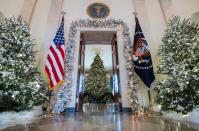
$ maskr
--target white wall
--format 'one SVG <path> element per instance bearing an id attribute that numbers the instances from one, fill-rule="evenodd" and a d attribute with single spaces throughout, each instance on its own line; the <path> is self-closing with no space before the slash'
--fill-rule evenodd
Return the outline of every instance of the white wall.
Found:
<path id="1" fill-rule="evenodd" d="M 45 37 L 45 35 L 47 28 L 48 16 L 49 16 L 51 4 L 52 0 L 38 0 L 38 1 L 36 5 L 35 10 L 32 17 L 32 21 L 30 23 L 31 30 L 32 36 L 34 40 L 35 45 L 34 50 L 38 51 L 37 56 L 36 54 L 37 62 L 36 64 L 40 65 L 40 66 L 42 71 L 44 69 L 41 65 L 43 65 L 46 61 L 47 56 L 43 55 L 44 50 L 48 49 L 48 45 L 51 43 L 46 43 L 46 40 L 51 39 L 53 38 Z M 42 46 L 45 45 L 45 47 Z"/>
<path id="2" fill-rule="evenodd" d="M 190 18 L 192 15 L 194 13 L 198 11 L 199 11 L 199 0 L 172 0 L 173 15 L 178 15 L 185 18 Z"/>
<path id="3" fill-rule="evenodd" d="M 36 6 L 38 2 L 38 0 L 24 0 L 24 3 L 22 11 L 22 17 L 29 25 L 32 20 L 33 15 L 36 8 Z"/>
<path id="4" fill-rule="evenodd" d="M 21 15 L 22 8 L 24 3 L 24 0 L 0 0 L 0 10 L 4 15 L 4 16 L 8 17 L 17 16 Z"/>
<path id="5" fill-rule="evenodd" d="M 108 19 L 110 18 L 121 19 L 125 22 L 127 23 L 131 30 L 129 31 L 132 32 L 134 28 L 133 25 L 134 21 L 133 20 L 133 16 L 132 11 L 133 13 L 132 1 L 130 0 L 101 0 L 100 2 L 105 3 L 110 9 L 110 15 L 106 18 Z M 99 2 L 100 1 L 94 0 L 65 0 L 65 4 L 63 8 L 63 10 L 67 12 L 66 19 L 68 28 L 71 22 L 77 20 L 81 18 L 82 19 L 91 19 L 87 14 L 87 8 L 90 4 L 95 2 Z"/>

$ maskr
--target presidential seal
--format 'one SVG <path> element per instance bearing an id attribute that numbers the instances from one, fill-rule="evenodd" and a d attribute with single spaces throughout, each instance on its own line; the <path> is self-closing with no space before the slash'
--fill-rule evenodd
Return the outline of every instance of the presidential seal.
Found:
<path id="1" fill-rule="evenodd" d="M 91 18 L 96 19 L 101 19 L 105 18 L 110 14 L 110 10 L 108 6 L 102 3 L 95 3 L 91 4 L 89 7 L 88 5 L 87 12 L 87 13 Z"/>

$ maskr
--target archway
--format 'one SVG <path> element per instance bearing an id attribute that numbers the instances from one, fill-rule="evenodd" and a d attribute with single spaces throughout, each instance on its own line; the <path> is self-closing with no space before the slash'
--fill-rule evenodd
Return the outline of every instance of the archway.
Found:
<path id="1" fill-rule="evenodd" d="M 65 73 L 65 77 L 63 86 L 59 89 L 59 93 L 57 95 L 57 101 L 54 107 L 54 112 L 62 112 L 66 109 L 67 105 L 68 104 L 73 100 L 74 102 L 75 94 L 73 90 L 76 88 L 76 75 L 75 77 L 73 76 L 77 74 L 77 69 L 73 67 L 75 67 L 75 57 L 79 56 L 78 55 L 75 51 L 77 51 L 75 49 L 79 47 L 76 40 L 78 38 L 80 38 L 80 31 L 85 30 L 100 30 L 117 31 L 120 37 L 118 40 L 122 40 L 119 42 L 121 47 L 122 45 L 123 47 L 123 52 L 121 57 L 120 60 L 123 60 L 121 65 L 120 65 L 124 71 L 125 72 L 120 72 L 125 76 L 127 80 L 123 80 L 126 82 L 122 83 L 127 85 L 122 85 L 123 87 L 121 88 L 127 87 L 123 91 L 124 96 L 126 92 L 125 90 L 128 90 L 129 96 L 128 98 L 131 105 L 133 111 L 137 111 L 138 107 L 138 102 L 137 97 L 136 90 L 133 85 L 134 74 L 132 62 L 132 40 L 131 40 L 128 26 L 121 20 L 110 19 L 106 20 L 88 20 L 90 19 L 83 20 L 79 19 L 81 20 L 73 21 L 69 29 L 68 38 L 66 42 L 66 54 Z"/>

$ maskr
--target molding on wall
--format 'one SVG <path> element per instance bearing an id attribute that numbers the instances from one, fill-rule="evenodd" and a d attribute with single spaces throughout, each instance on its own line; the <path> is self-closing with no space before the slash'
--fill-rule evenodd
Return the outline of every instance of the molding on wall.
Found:
<path id="1" fill-rule="evenodd" d="M 5 18 L 3 13 L 1 11 L 0 14 L 0 22 L 4 20 L 4 18 Z"/>
<path id="2" fill-rule="evenodd" d="M 29 25 L 31 23 L 34 12 L 37 4 L 38 0 L 35 0 L 35 2 L 33 6 L 33 9 L 32 9 L 30 17 L 28 21 Z"/>
<path id="3" fill-rule="evenodd" d="M 32 20 L 33 15 L 35 11 L 36 6 L 38 2 L 38 0 L 25 0 L 22 10 L 22 14 L 21 12 L 22 16 L 22 17 L 25 21 L 26 20 L 27 23 L 30 24 Z"/>
<path id="4" fill-rule="evenodd" d="M 167 23 L 169 22 L 169 19 L 171 19 L 173 15 L 172 3 L 171 0 L 159 0 L 159 3 L 161 8 L 165 23 L 166 23 L 166 25 L 167 27 Z"/>

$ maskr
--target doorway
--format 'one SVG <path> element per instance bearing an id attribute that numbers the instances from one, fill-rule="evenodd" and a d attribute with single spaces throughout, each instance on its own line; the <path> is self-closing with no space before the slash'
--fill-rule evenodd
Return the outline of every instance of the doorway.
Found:
<path id="1" fill-rule="evenodd" d="M 97 109 L 108 110 L 114 112 L 121 111 L 121 91 L 119 69 L 118 47 L 117 36 L 115 31 L 82 31 L 80 34 L 80 45 L 79 49 L 78 68 L 76 96 L 77 99 L 76 104 L 76 110 L 80 111 L 85 110 L 86 106 L 84 99 L 87 97 L 91 97 L 100 103 L 105 97 L 109 97 L 113 101 L 112 106 L 107 106 L 107 104 L 103 103 L 102 103 L 99 108 L 99 103 L 97 107 Z M 91 67 L 94 58 L 98 53 L 101 58 L 106 72 L 106 77 L 108 81 L 108 89 L 109 87 L 110 91 L 108 94 L 107 92 L 103 94 L 98 98 L 94 98 L 93 94 L 89 92 L 86 91 L 85 82 L 88 76 L 88 72 Z M 104 109 L 108 107 L 110 108 L 108 109 Z M 110 102 L 109 105 L 111 105 Z"/>

